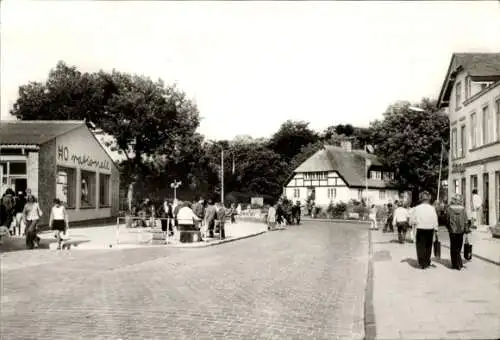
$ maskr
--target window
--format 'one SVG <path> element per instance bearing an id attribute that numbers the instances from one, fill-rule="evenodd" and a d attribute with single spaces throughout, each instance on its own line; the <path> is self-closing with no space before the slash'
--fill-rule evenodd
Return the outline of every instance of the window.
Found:
<path id="1" fill-rule="evenodd" d="M 497 216 L 497 221 L 500 222 L 500 171 L 496 171 L 498 172 L 495 172 L 496 182 L 495 188 L 496 194 L 497 205 L 496 212 Z"/>
<path id="2" fill-rule="evenodd" d="M 360 201 L 363 197 L 363 189 L 358 189 L 358 198 Z"/>
<path id="3" fill-rule="evenodd" d="M 463 199 L 465 199 L 466 185 L 466 179 L 465 177 L 461 179 L 461 184 L 460 193 L 463 197 Z"/>
<path id="4" fill-rule="evenodd" d="M 296 198 L 300 198 L 300 190 L 301 189 L 295 188 L 293 193 L 293 197 Z"/>
<path id="5" fill-rule="evenodd" d="M 305 173 L 304 175 L 304 179 L 311 180 L 322 180 L 327 179 L 327 172 L 312 172 L 308 173 Z"/>
<path id="6" fill-rule="evenodd" d="M 466 126 L 465 124 L 460 126 L 460 138 L 459 153 L 461 157 L 463 157 L 465 156 L 466 144 L 466 136 L 467 138 L 466 131 Z"/>
<path id="7" fill-rule="evenodd" d="M 496 109 L 496 140 L 499 141 L 500 141 L 500 98 L 498 99 L 497 99 L 495 103 Z"/>
<path id="8" fill-rule="evenodd" d="M 472 113 L 470 118 L 470 122 L 471 144 L 471 148 L 473 148 L 477 147 L 477 117 L 476 113 Z"/>
<path id="9" fill-rule="evenodd" d="M 461 102 L 462 86 L 461 82 L 457 82 L 456 85 L 455 92 L 455 96 L 456 102 L 455 104 L 456 110 L 459 110 L 460 108 Z"/>
<path id="10" fill-rule="evenodd" d="M 75 169 L 71 168 L 62 167 L 58 166 L 57 169 L 56 195 L 56 197 L 61 200 L 68 208 L 75 208 L 76 202 L 76 173 Z"/>
<path id="11" fill-rule="evenodd" d="M 460 187 L 458 186 L 460 185 L 459 180 L 453 180 L 454 186 L 454 192 L 455 194 L 459 194 Z"/>
<path id="12" fill-rule="evenodd" d="M 370 174 L 370 178 L 373 179 L 381 180 L 382 178 L 382 172 L 380 171 L 371 171 Z"/>
<path id="13" fill-rule="evenodd" d="M 470 96 L 471 86 L 471 82 L 470 77 L 466 77 L 465 84 L 465 99 L 468 99 Z"/>
<path id="14" fill-rule="evenodd" d="M 0 195 L 4 193 L 7 188 L 11 188 L 16 192 L 21 191 L 25 191 L 27 188 L 27 169 L 25 161 L 7 161 L 0 163 L 0 188 L 1 190 Z M 0 152 L 4 154 L 5 149 Z"/>
<path id="15" fill-rule="evenodd" d="M 451 155 L 452 159 L 456 158 L 458 154 L 457 153 L 457 129 L 455 128 L 452 129 L 451 138 L 451 147 L 452 145 Z"/>
<path id="16" fill-rule="evenodd" d="M 384 200 L 386 197 L 386 191 L 384 190 L 380 190 L 379 193 L 379 198 L 380 200 Z"/>
<path id="17" fill-rule="evenodd" d="M 99 174 L 99 202 L 100 206 L 110 206 L 110 175 L 106 174 Z"/>
<path id="18" fill-rule="evenodd" d="M 96 207 L 96 174 L 93 172 L 85 171 L 81 170 L 81 207 L 83 208 Z"/>
<path id="19" fill-rule="evenodd" d="M 9 174 L 12 175 L 26 175 L 26 162 L 10 162 L 9 170 L 10 168 Z"/>
<path id="20" fill-rule="evenodd" d="M 483 144 L 486 144 L 490 142 L 491 120 L 490 122 L 489 106 L 484 106 L 483 109 L 483 124 L 482 128 L 483 136 Z"/>
<path id="21" fill-rule="evenodd" d="M 336 197 L 336 188 L 328 188 L 328 198 L 331 199 L 335 199 Z"/>

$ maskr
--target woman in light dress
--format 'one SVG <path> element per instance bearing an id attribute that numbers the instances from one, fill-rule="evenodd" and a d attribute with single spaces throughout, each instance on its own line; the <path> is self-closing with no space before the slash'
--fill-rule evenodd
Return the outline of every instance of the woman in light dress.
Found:
<path id="1" fill-rule="evenodd" d="M 23 217 L 25 225 L 26 241 L 26 245 L 28 249 L 38 248 L 40 239 L 37 235 L 37 225 L 39 220 L 43 215 L 43 213 L 39 206 L 38 202 L 36 200 L 35 196 L 29 195 L 26 203 L 23 210 Z"/>
<path id="2" fill-rule="evenodd" d="M 378 230 L 377 222 L 376 218 L 377 212 L 377 210 L 374 204 L 372 204 L 370 209 L 369 212 L 369 219 L 371 223 L 371 229 L 376 230 Z"/>

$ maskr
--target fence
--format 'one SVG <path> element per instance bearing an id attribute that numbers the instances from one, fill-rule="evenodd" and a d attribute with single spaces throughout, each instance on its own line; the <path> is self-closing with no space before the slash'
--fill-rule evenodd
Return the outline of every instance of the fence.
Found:
<path id="1" fill-rule="evenodd" d="M 203 221 L 200 223 L 199 228 L 194 228 L 194 230 L 180 230 L 175 227 L 173 218 L 160 218 L 129 216 L 117 217 L 115 230 L 116 244 L 166 244 L 179 243 L 183 235 L 190 234 L 189 238 L 191 242 L 196 242 L 200 240 L 202 230 L 204 230 L 204 225 Z M 162 221 L 165 221 L 167 227 L 167 231 L 162 231 Z M 174 236 L 170 236 L 170 228 L 177 231 Z M 215 228 L 220 227 L 220 222 L 216 220 Z M 222 234 L 219 229 L 218 235 L 220 240 L 222 238 Z M 208 238 L 204 237 L 204 241 L 206 242 Z"/>

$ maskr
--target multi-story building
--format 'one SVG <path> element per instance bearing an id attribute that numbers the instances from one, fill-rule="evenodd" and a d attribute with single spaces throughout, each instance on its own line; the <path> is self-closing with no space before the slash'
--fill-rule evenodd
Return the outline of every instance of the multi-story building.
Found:
<path id="1" fill-rule="evenodd" d="M 449 190 L 448 194 L 460 193 L 465 196 L 467 210 L 469 214 L 472 207 L 472 191 L 476 188 L 483 201 L 481 225 L 495 225 L 500 219 L 500 53 L 454 53 L 452 57 L 438 100 L 438 108 L 447 108 L 450 121 L 449 177 L 448 178 Z"/>

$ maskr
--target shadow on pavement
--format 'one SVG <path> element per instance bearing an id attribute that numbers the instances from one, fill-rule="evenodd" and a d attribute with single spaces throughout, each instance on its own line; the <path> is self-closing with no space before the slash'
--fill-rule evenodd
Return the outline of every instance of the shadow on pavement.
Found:
<path id="1" fill-rule="evenodd" d="M 41 238 L 38 248 L 32 249 L 27 249 L 24 238 L 8 238 L 3 240 L 2 244 L 0 244 L 0 253 L 4 253 L 22 251 L 28 251 L 45 250 L 50 249 L 50 245 L 58 242 L 54 239 Z M 64 243 L 73 247 L 77 247 L 81 244 L 90 242 L 90 240 L 69 240 Z"/>
<path id="2" fill-rule="evenodd" d="M 452 268 L 451 260 L 449 259 L 438 258 L 434 257 L 433 259 L 432 257 L 432 261 L 440 264 L 444 266 L 449 269 L 453 269 Z"/>
<path id="3" fill-rule="evenodd" d="M 412 267 L 418 269 L 420 269 L 420 267 L 418 263 L 417 259 L 411 258 L 406 258 L 400 261 L 402 263 L 406 263 Z"/>

